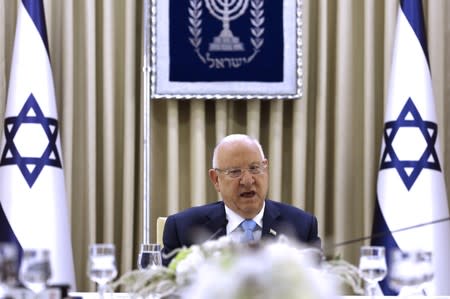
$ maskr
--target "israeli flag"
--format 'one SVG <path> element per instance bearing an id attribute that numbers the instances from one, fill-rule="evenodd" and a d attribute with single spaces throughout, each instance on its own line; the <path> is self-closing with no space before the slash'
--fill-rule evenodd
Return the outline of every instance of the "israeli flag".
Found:
<path id="1" fill-rule="evenodd" d="M 431 251 L 433 256 L 434 278 L 429 292 L 438 295 L 450 295 L 449 275 L 450 271 L 450 226 L 448 205 L 444 177 L 441 164 L 437 121 L 428 56 L 422 6 L 421 0 L 405 0 L 400 3 L 398 15 L 388 96 L 385 112 L 384 130 L 377 186 L 377 199 L 374 216 L 372 244 L 387 246 L 388 266 L 390 249 L 413 250 L 417 249 Z M 394 295 L 396 291 L 390 290 L 387 277 L 380 285 L 385 295 Z"/>
<path id="2" fill-rule="evenodd" d="M 57 111 L 52 73 L 50 62 L 43 4 L 42 0 L 21 0 L 18 5 L 18 13 L 5 117 L 0 120 L 3 125 L 0 147 L 0 241 L 17 242 L 20 249 L 31 248 L 45 248 L 50 250 L 52 271 L 51 284 L 69 284 L 74 291 L 75 284 L 70 227 L 66 201 L 64 176 L 62 162 Z"/>

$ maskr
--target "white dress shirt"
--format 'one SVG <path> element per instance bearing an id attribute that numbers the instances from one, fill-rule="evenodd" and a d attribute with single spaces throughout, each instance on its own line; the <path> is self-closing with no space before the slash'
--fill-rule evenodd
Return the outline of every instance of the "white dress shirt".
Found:
<path id="1" fill-rule="evenodd" d="M 245 219 L 233 211 L 225 205 L 226 217 L 228 221 L 226 228 L 226 234 L 229 235 L 232 240 L 236 242 L 239 242 L 243 239 L 244 231 L 240 225 Z M 254 240 L 260 240 L 262 233 L 262 224 L 263 226 L 262 219 L 264 214 L 265 206 L 265 201 L 261 210 L 253 219 L 256 222 L 257 226 L 253 232 Z"/>

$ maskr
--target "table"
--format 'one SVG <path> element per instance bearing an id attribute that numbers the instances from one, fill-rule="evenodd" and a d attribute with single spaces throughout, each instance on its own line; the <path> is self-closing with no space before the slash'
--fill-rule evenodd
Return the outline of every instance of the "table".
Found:
<path id="1" fill-rule="evenodd" d="M 98 299 L 98 293 L 94 292 L 70 292 L 69 295 L 71 297 L 75 297 L 83 299 Z M 423 298 L 432 299 L 450 299 L 450 296 L 412 296 L 407 299 L 425 299 Z M 133 298 L 131 294 L 127 293 L 112 293 L 112 299 L 129 299 Z M 369 296 L 336 296 L 336 299 L 373 299 Z M 375 296 L 374 299 L 383 299 L 392 298 L 401 299 L 406 297 L 398 296 Z M 105 299 L 109 299 L 111 298 L 108 293 L 106 296 L 105 294 Z"/>

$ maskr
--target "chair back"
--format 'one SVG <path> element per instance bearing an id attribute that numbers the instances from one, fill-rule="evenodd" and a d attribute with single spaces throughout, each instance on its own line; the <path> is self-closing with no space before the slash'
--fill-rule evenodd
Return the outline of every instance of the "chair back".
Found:
<path id="1" fill-rule="evenodd" d="M 162 247 L 163 245 L 163 236 L 164 228 L 167 217 L 159 217 L 157 218 L 156 235 L 156 243 L 161 245 Z"/>

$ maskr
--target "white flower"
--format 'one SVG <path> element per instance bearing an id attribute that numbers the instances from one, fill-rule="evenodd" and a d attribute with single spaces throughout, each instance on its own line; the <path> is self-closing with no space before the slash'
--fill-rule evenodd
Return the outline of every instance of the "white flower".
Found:
<path id="1" fill-rule="evenodd" d="M 162 267 L 143 272 L 133 271 L 125 274 L 113 285 L 113 289 L 121 285 L 142 297 L 155 291 L 165 296 L 176 294 L 182 299 L 257 299 L 287 299 L 332 298 L 339 293 L 337 285 L 342 281 L 350 285 L 357 294 L 361 281 L 356 267 L 342 260 L 326 262 L 322 260 L 321 250 L 303 247 L 299 244 L 290 242 L 286 237 L 282 236 L 275 242 L 264 242 L 248 245 L 233 242 L 229 237 L 225 236 L 215 240 L 211 240 L 202 244 L 180 249 L 168 268 Z"/>
<path id="2" fill-rule="evenodd" d="M 213 253 L 215 252 L 224 250 L 229 248 L 235 244 L 230 237 L 224 236 L 223 236 L 216 240 L 211 240 L 206 242 L 202 244 L 202 247 L 205 252 Z"/>
<path id="3" fill-rule="evenodd" d="M 176 283 L 179 285 L 185 285 L 189 283 L 194 279 L 196 271 L 197 271 L 198 265 L 202 264 L 205 260 L 205 257 L 199 245 L 195 245 L 190 247 L 191 251 L 186 258 L 178 262 L 175 272 L 176 276 Z"/>
<path id="4" fill-rule="evenodd" d="M 238 299 L 243 298 L 250 299 L 254 298 L 275 299 L 281 298 L 288 299 L 313 298 L 333 298 L 335 284 L 330 276 L 324 274 L 318 269 L 314 268 L 306 261 L 304 253 L 299 249 L 285 243 L 270 243 L 265 246 L 255 249 L 243 247 L 233 255 L 212 258 L 199 266 L 195 280 L 182 294 L 182 298 L 190 298 L 205 299 L 209 298 L 220 299 Z M 324 288 L 323 284 L 329 287 Z"/>

